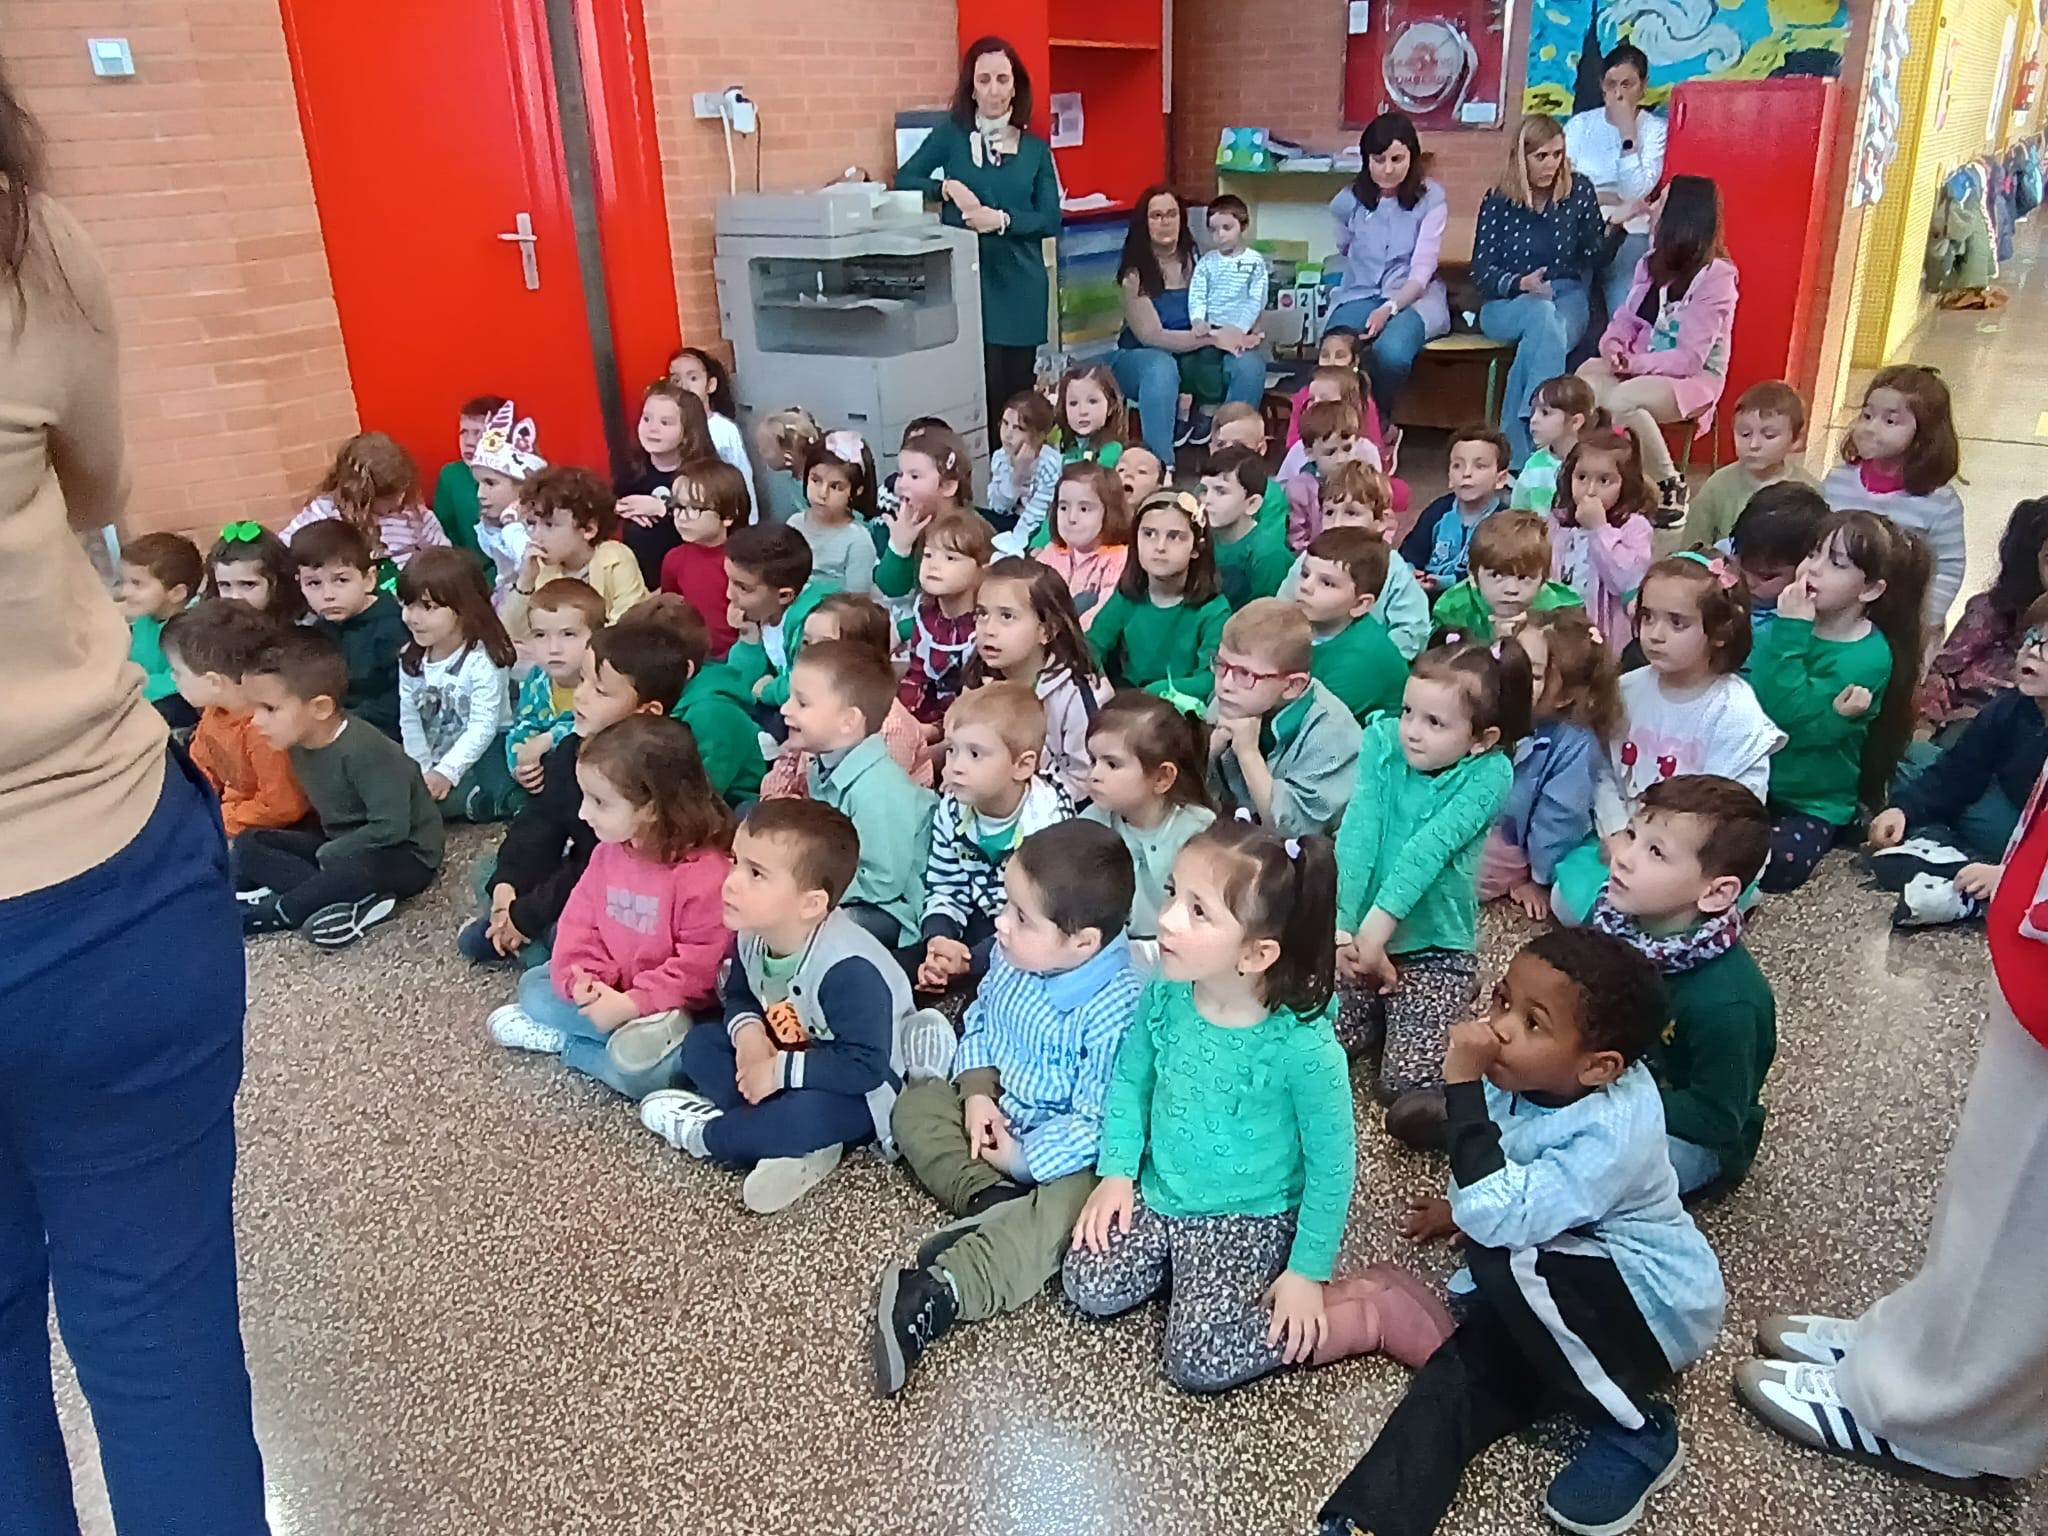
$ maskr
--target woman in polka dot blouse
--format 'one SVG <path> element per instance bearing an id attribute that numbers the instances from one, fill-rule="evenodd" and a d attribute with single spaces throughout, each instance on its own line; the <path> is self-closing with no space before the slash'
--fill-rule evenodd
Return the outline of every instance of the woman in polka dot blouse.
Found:
<path id="1" fill-rule="evenodd" d="M 1481 330 L 1491 339 L 1516 345 L 1515 359 L 1508 377 L 1502 424 L 1511 446 L 1513 466 L 1520 468 L 1532 449 L 1528 423 L 1533 393 L 1540 384 L 1567 371 L 1567 356 L 1589 327 L 1590 278 L 1618 234 L 1606 225 L 1593 182 L 1571 169 L 1563 126 L 1545 114 L 1525 116 L 1510 149 L 1502 180 L 1484 197 L 1477 220 L 1471 276 L 1482 297 Z"/>

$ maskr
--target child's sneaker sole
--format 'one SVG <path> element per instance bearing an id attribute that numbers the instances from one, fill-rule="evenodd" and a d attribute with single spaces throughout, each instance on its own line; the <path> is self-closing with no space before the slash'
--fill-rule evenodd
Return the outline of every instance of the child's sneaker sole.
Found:
<path id="1" fill-rule="evenodd" d="M 324 949 L 340 949 L 356 943 L 372 928 L 391 918 L 397 909 L 397 899 L 387 895 L 373 895 L 352 903 L 336 903 L 312 913 L 300 929 L 313 944 Z"/>
<path id="2" fill-rule="evenodd" d="M 607 1055 L 615 1066 L 629 1073 L 650 1072 L 676 1051 L 693 1021 L 684 1010 L 669 1010 L 632 1019 L 611 1033 L 606 1042 Z"/>
<path id="3" fill-rule="evenodd" d="M 836 1168 L 843 1154 L 843 1146 L 835 1144 L 804 1156 L 764 1159 L 745 1177 L 742 1190 L 744 1206 L 756 1214 L 771 1214 L 787 1208 L 820 1183 Z"/>

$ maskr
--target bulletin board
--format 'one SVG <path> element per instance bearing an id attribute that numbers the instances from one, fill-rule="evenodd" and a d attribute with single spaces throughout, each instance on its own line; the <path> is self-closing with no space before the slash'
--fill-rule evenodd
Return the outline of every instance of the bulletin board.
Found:
<path id="1" fill-rule="evenodd" d="M 1507 43 L 1515 0 L 1349 0 L 1344 79 L 1344 126 L 1359 129 L 1387 110 L 1403 111 L 1424 131 L 1461 127 L 1496 128 L 1504 123 Z"/>

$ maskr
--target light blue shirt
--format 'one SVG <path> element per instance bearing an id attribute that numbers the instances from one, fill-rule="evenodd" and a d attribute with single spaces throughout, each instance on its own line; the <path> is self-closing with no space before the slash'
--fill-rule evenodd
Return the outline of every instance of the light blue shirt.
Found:
<path id="1" fill-rule="evenodd" d="M 999 1104 L 1019 1142 L 1031 1180 L 1039 1184 L 1094 1166 L 1101 1137 L 1105 1101 L 1120 1041 L 1133 1018 L 1144 983 L 1132 966 L 1128 941 L 1120 932 L 1085 963 L 1069 971 L 1050 974 L 1028 973 L 1010 964 L 999 944 L 993 952 L 989 970 L 967 1014 L 955 1066 L 955 1078 L 977 1068 L 995 1068 L 1002 1088 Z"/>

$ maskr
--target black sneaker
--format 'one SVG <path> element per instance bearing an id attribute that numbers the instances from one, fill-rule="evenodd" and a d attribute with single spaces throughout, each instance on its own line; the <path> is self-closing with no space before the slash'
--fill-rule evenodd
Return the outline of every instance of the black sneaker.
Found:
<path id="1" fill-rule="evenodd" d="M 889 1268 L 884 1269 L 880 1290 L 873 1353 L 878 1394 L 891 1397 L 904 1388 L 910 1372 L 926 1350 L 949 1330 L 958 1317 L 958 1303 L 949 1280 L 930 1268 Z"/>
<path id="2" fill-rule="evenodd" d="M 277 901 L 273 898 L 254 902 L 240 902 L 240 915 L 242 931 L 245 936 L 251 936 L 289 931 L 297 927 L 282 912 Z"/>
<path id="3" fill-rule="evenodd" d="M 301 929 L 313 944 L 324 949 L 340 949 L 353 944 L 373 927 L 389 919 L 396 912 L 397 900 L 386 894 L 374 894 L 354 902 L 335 903 L 311 914 Z"/>

